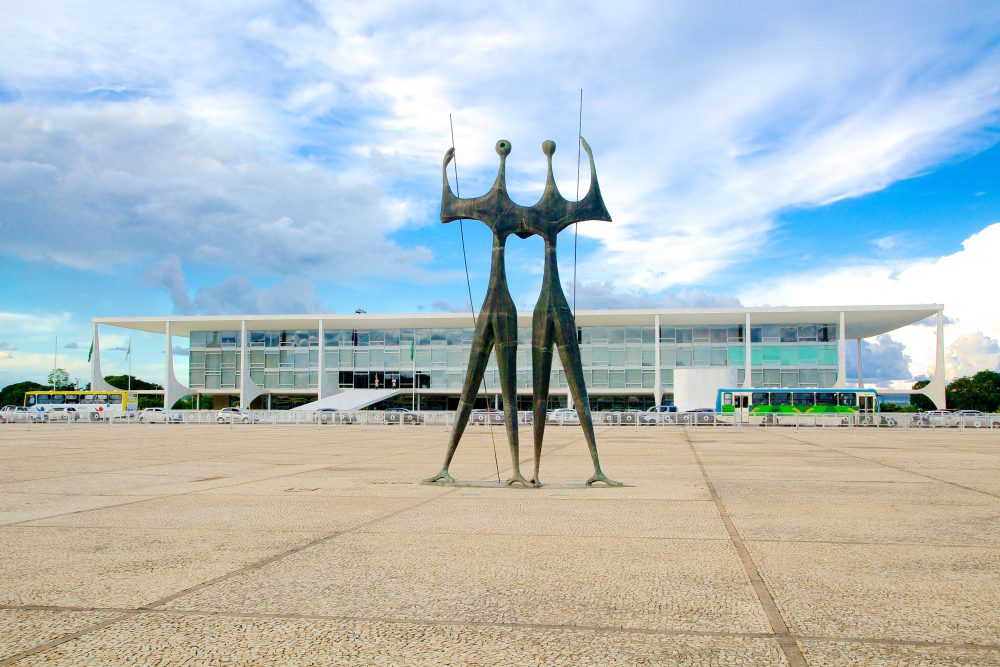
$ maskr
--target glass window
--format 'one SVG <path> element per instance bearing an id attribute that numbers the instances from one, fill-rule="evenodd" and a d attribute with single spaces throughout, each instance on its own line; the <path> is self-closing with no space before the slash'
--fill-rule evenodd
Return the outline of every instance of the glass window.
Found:
<path id="1" fill-rule="evenodd" d="M 709 347 L 700 345 L 694 347 L 694 355 L 693 366 L 707 366 L 711 365 L 711 350 Z"/>
<path id="2" fill-rule="evenodd" d="M 814 394 L 810 392 L 795 392 L 793 395 L 793 405 L 800 407 L 810 407 L 814 405 Z"/>
<path id="3" fill-rule="evenodd" d="M 837 380 L 837 370 L 821 370 L 819 373 L 820 387 L 831 387 L 835 385 Z"/>
<path id="4" fill-rule="evenodd" d="M 798 328 L 794 326 L 785 326 L 781 328 L 780 336 L 781 342 L 798 342 Z"/>
<path id="5" fill-rule="evenodd" d="M 781 354 L 780 350 L 782 349 L 777 346 L 762 346 L 763 356 L 763 364 L 767 365 L 772 364 L 776 365 L 780 363 Z"/>
<path id="6" fill-rule="evenodd" d="M 798 372 L 795 370 L 786 370 L 782 369 L 780 374 L 782 387 L 796 388 L 799 386 L 798 379 Z"/>
<path id="7" fill-rule="evenodd" d="M 432 365 L 439 365 L 444 366 L 447 362 L 447 349 L 442 348 L 438 349 L 431 349 L 431 361 Z"/>
<path id="8" fill-rule="evenodd" d="M 431 364 L 430 349 L 417 349 L 415 352 L 415 365 L 422 368 L 428 368 Z"/>
<path id="9" fill-rule="evenodd" d="M 642 383 L 642 373 L 641 369 L 626 369 L 625 374 L 625 381 L 626 387 L 631 387 L 640 388 Z"/>
<path id="10" fill-rule="evenodd" d="M 641 352 L 641 366 L 651 368 L 655 366 L 655 350 L 651 348 L 643 348 Z"/>
<path id="11" fill-rule="evenodd" d="M 818 363 L 821 365 L 837 365 L 837 347 L 834 345 L 817 345 Z"/>
<path id="12" fill-rule="evenodd" d="M 784 366 L 793 366 L 798 364 L 798 348 L 794 346 L 783 346 L 779 348 L 780 363 Z"/>
<path id="13" fill-rule="evenodd" d="M 627 326 L 624 330 L 624 342 L 629 343 L 641 343 L 642 339 L 641 328 L 638 326 Z"/>
<path id="14" fill-rule="evenodd" d="M 189 363 L 191 367 L 197 367 L 204 368 L 205 362 L 205 351 L 195 351 L 191 350 L 189 357 Z"/>
<path id="15" fill-rule="evenodd" d="M 231 370 L 223 370 L 221 374 L 221 382 L 223 387 L 228 388 L 235 388 L 236 383 L 235 376 L 235 371 Z"/>
<path id="16" fill-rule="evenodd" d="M 609 362 L 609 351 L 607 347 L 601 346 L 596 346 L 592 348 L 593 360 L 593 366 L 607 366 Z"/>
<path id="17" fill-rule="evenodd" d="M 856 395 L 853 393 L 842 393 L 838 395 L 839 405 L 844 406 L 852 407 L 856 405 Z"/>
<path id="18" fill-rule="evenodd" d="M 190 348 L 196 348 L 205 347 L 206 339 L 206 332 L 202 331 L 192 331 L 190 335 Z"/>
<path id="19" fill-rule="evenodd" d="M 608 340 L 609 344 L 624 344 L 625 340 L 625 331 L 624 327 L 608 327 Z"/>
<path id="20" fill-rule="evenodd" d="M 745 345 L 730 345 L 728 348 L 728 365 L 735 366 L 745 365 Z"/>
<path id="21" fill-rule="evenodd" d="M 728 342 L 733 343 L 744 342 L 743 333 L 743 325 L 734 325 L 728 327 Z"/>
<path id="22" fill-rule="evenodd" d="M 829 392 L 818 392 L 816 395 L 816 405 L 827 406 L 837 405 L 836 394 Z"/>
<path id="23" fill-rule="evenodd" d="M 655 328 L 651 326 L 645 326 L 641 328 L 641 342 L 644 344 L 651 344 L 655 343 Z"/>
<path id="24" fill-rule="evenodd" d="M 373 369 L 382 369 L 384 366 L 384 350 L 380 348 L 378 349 L 370 349 L 370 367 Z"/>
<path id="25" fill-rule="evenodd" d="M 236 352 L 231 350 L 227 350 L 222 352 L 222 368 L 235 368 L 237 359 L 236 356 Z"/>
<path id="26" fill-rule="evenodd" d="M 709 342 L 709 327 L 705 326 L 699 326 L 693 328 L 693 342 Z"/>
<path id="27" fill-rule="evenodd" d="M 205 380 L 205 388 L 220 388 L 221 376 L 217 371 L 216 373 L 206 373 Z"/>
<path id="28" fill-rule="evenodd" d="M 751 386 L 758 387 L 763 385 L 763 371 L 759 369 L 756 369 L 751 371 Z"/>
<path id="29" fill-rule="evenodd" d="M 385 346 L 385 330 L 381 329 L 371 329 L 369 337 L 369 344 L 373 346 Z"/>
<path id="30" fill-rule="evenodd" d="M 592 371 L 593 379 L 593 385 L 596 387 L 608 387 L 609 383 L 609 371 L 606 369 L 596 369 Z"/>
<path id="31" fill-rule="evenodd" d="M 435 328 L 430 330 L 430 343 L 433 345 L 442 345 L 446 343 L 445 329 Z"/>
<path id="32" fill-rule="evenodd" d="M 751 327 L 751 343 L 758 343 L 762 342 L 763 338 L 762 329 L 761 327 Z"/>
<path id="33" fill-rule="evenodd" d="M 602 343 L 606 344 L 608 341 L 608 327 L 592 327 L 592 343 L 597 344 Z"/>
<path id="34" fill-rule="evenodd" d="M 205 380 L 205 374 L 204 370 L 190 369 L 189 373 L 190 381 L 190 386 L 195 387 L 203 387 Z"/>
<path id="35" fill-rule="evenodd" d="M 294 363 L 294 357 L 293 350 L 289 349 L 283 349 L 279 351 L 279 367 L 286 367 L 291 368 Z"/>
<path id="36" fill-rule="evenodd" d="M 399 329 L 387 329 L 383 331 L 384 335 L 384 344 L 387 346 L 394 346 L 399 345 L 400 339 L 400 334 Z"/>
<path id="37" fill-rule="evenodd" d="M 662 386 L 667 387 L 672 387 L 674 383 L 674 369 L 661 369 L 661 382 Z"/>
<path id="38" fill-rule="evenodd" d="M 780 339 L 780 329 L 779 325 L 773 324 L 767 324 L 763 326 L 763 338 L 764 342 L 778 342 Z"/>
<path id="39" fill-rule="evenodd" d="M 238 347 L 239 331 L 220 331 L 221 347 Z"/>
<path id="40" fill-rule="evenodd" d="M 724 327 L 712 327 L 710 330 L 710 342 L 715 343 L 724 343 L 728 342 L 728 328 Z"/>
<path id="41" fill-rule="evenodd" d="M 676 343 L 691 343 L 693 340 L 693 329 L 689 327 L 677 327 L 675 331 Z"/>
<path id="42" fill-rule="evenodd" d="M 609 388 L 625 388 L 625 370 L 609 370 Z"/>
<path id="43" fill-rule="evenodd" d="M 205 367 L 210 370 L 221 370 L 221 365 L 222 357 L 221 353 L 207 353 L 205 357 Z"/>
<path id="44" fill-rule="evenodd" d="M 280 370 L 278 374 L 278 381 L 279 387 L 286 388 L 293 388 L 294 378 L 294 372 L 290 370 Z"/>
<path id="45" fill-rule="evenodd" d="M 653 389 L 655 382 L 655 370 L 642 370 L 642 388 Z"/>
<path id="46" fill-rule="evenodd" d="M 339 350 L 339 366 L 344 367 L 353 367 L 354 363 L 354 352 L 353 347 L 344 347 Z"/>
<path id="47" fill-rule="evenodd" d="M 800 345 L 798 349 L 798 361 L 799 365 L 804 365 L 811 366 L 817 364 L 817 347 L 814 345 Z"/>
<path id="48" fill-rule="evenodd" d="M 780 371 L 777 369 L 764 369 L 763 376 L 763 385 L 767 387 L 775 387 L 780 386 Z"/>
<path id="49" fill-rule="evenodd" d="M 354 367 L 357 369 L 363 369 L 367 370 L 369 367 L 369 351 L 356 350 L 354 356 Z"/>
<path id="50" fill-rule="evenodd" d="M 725 366 L 727 363 L 727 348 L 711 348 L 711 366 Z"/>
<path id="51" fill-rule="evenodd" d="M 817 337 L 818 341 L 823 342 L 829 342 L 835 340 L 835 336 L 832 330 L 831 325 L 819 325 L 817 329 Z"/>
<path id="52" fill-rule="evenodd" d="M 798 330 L 798 340 L 801 342 L 815 342 L 817 335 L 817 325 L 813 324 L 806 324 L 804 325 L 799 325 Z"/>
<path id="53" fill-rule="evenodd" d="M 642 358 L 642 351 L 640 347 L 636 345 L 630 345 L 625 348 L 625 365 L 630 366 L 640 366 Z"/>
<path id="54" fill-rule="evenodd" d="M 676 348 L 676 361 L 675 365 L 678 367 L 688 367 L 692 366 L 693 358 L 693 354 L 691 348 Z"/>
<path id="55" fill-rule="evenodd" d="M 792 394 L 788 392 L 770 392 L 771 405 L 776 406 L 781 406 L 792 405 Z"/>
<path id="56" fill-rule="evenodd" d="M 385 353 L 384 360 L 385 368 L 388 369 L 395 370 L 400 368 L 401 358 L 400 350 L 386 350 Z M 409 350 L 406 350 L 405 355 L 408 362 L 409 354 Z"/>
<path id="57" fill-rule="evenodd" d="M 811 369 L 799 368 L 799 386 L 804 387 L 817 387 L 819 380 L 818 371 L 815 369 Z"/>
<path id="58" fill-rule="evenodd" d="M 675 341 L 675 327 L 671 326 L 660 326 L 660 341 L 671 342 Z"/>
<path id="59" fill-rule="evenodd" d="M 770 404 L 769 395 L 767 392 L 753 392 L 751 398 L 751 404 L 755 406 L 761 406 Z"/>

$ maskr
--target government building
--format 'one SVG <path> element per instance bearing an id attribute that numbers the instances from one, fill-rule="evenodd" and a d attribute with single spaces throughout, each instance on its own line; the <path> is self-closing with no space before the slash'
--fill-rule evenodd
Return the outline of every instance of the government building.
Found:
<path id="1" fill-rule="evenodd" d="M 236 405 L 257 409 L 288 409 L 336 395 L 359 397 L 355 407 L 398 405 L 421 410 L 453 410 L 457 405 L 469 357 L 474 325 L 471 313 L 411 314 L 359 314 L 313 315 L 181 316 L 93 319 L 92 387 L 107 390 L 101 373 L 100 332 L 109 328 L 158 333 L 166 337 L 164 349 L 172 350 L 177 336 L 189 347 L 188 376 L 176 378 L 172 353 L 165 356 L 165 403 L 169 406 L 184 396 L 194 396 L 202 409 Z M 576 319 L 585 378 L 593 410 L 641 409 L 666 403 L 682 410 L 713 406 L 719 388 L 846 388 L 846 340 L 872 338 L 936 315 L 937 345 L 933 380 L 921 391 L 939 407 L 944 407 L 943 305 L 918 305 L 656 310 L 579 310 Z M 531 410 L 531 314 L 520 315 L 517 379 L 519 409 Z M 564 369 L 555 353 L 550 386 L 550 405 L 572 407 Z M 481 407 L 500 404 L 496 362 L 491 359 L 479 400 Z M 913 393 L 892 389 L 890 394 Z"/>

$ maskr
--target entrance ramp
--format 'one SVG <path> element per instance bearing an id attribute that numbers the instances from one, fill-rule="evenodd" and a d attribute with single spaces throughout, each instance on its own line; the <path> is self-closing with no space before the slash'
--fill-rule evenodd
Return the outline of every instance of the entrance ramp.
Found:
<path id="1" fill-rule="evenodd" d="M 401 393 L 401 389 L 346 389 L 334 395 L 293 408 L 292 411 L 312 411 L 324 408 L 332 408 L 343 411 L 350 411 L 359 410 L 379 402 L 393 397 Z"/>

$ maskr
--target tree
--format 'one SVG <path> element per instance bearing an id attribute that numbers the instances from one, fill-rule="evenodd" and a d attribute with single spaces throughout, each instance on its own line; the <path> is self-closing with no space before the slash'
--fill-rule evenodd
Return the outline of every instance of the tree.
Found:
<path id="1" fill-rule="evenodd" d="M 128 389 L 130 385 L 132 390 L 162 390 L 162 386 L 131 376 L 131 384 L 129 375 L 119 375 L 117 376 L 105 376 L 105 381 L 112 386 L 123 390 Z M 164 404 L 162 396 L 154 395 L 141 395 L 138 397 L 137 406 L 140 410 L 149 407 L 160 407 Z"/>
<path id="2" fill-rule="evenodd" d="M 27 391 L 40 390 L 48 388 L 36 382 L 30 381 L 25 381 L 9 385 L 0 390 L 0 405 L 15 405 L 19 406 L 24 404 L 24 396 Z"/>
<path id="3" fill-rule="evenodd" d="M 915 394 L 910 397 L 911 404 L 919 410 L 928 411 L 937 409 L 930 399 L 923 395 Z M 929 384 L 929 380 L 920 380 L 911 387 L 914 389 L 921 389 Z"/>
<path id="4" fill-rule="evenodd" d="M 63 390 L 76 389 L 75 385 L 70 380 L 68 372 L 62 368 L 55 368 L 48 374 L 48 386 L 53 388 L 55 390 Z"/>
<path id="5" fill-rule="evenodd" d="M 978 410 L 984 412 L 997 412 L 1000 408 L 1000 373 L 992 371 L 982 371 L 970 377 L 964 377 L 956 379 L 947 386 L 946 392 L 948 408 L 958 410 Z"/>

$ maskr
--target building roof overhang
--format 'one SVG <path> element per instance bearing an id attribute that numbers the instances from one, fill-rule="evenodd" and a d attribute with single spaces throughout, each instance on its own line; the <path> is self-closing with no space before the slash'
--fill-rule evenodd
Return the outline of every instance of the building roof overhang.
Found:
<path id="1" fill-rule="evenodd" d="M 742 325 L 748 313 L 752 324 L 838 323 L 841 311 L 845 316 L 846 338 L 866 338 L 886 333 L 928 318 L 944 308 L 940 303 L 915 305 L 818 306 L 804 307 L 758 307 L 714 309 L 581 310 L 576 313 L 578 326 L 652 325 L 658 315 L 661 325 Z M 313 329 L 321 319 L 326 328 L 421 328 L 473 326 L 471 313 L 459 313 L 377 314 L 323 314 L 195 316 L 127 317 L 92 318 L 93 323 L 132 330 L 164 334 L 167 321 L 171 323 L 171 334 L 188 337 L 193 330 L 239 330 L 244 320 L 249 329 Z M 531 313 L 521 313 L 518 322 L 523 326 L 530 326 Z"/>

